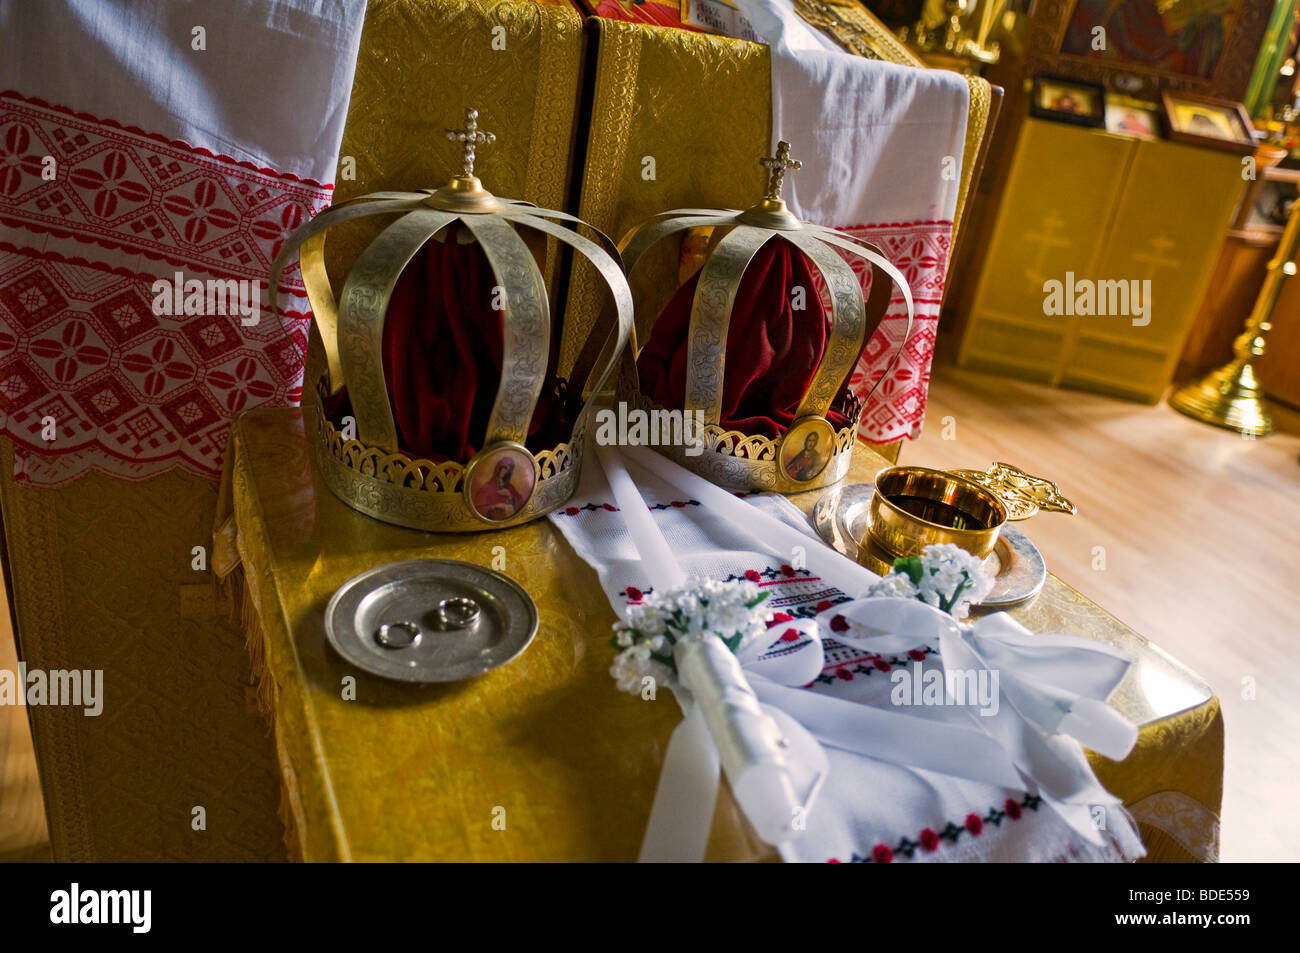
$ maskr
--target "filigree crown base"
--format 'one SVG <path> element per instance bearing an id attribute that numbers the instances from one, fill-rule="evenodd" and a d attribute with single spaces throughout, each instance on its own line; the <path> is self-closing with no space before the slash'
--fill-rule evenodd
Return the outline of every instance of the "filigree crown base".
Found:
<path id="1" fill-rule="evenodd" d="M 522 525 L 546 515 L 567 501 L 578 488 L 583 435 L 579 428 L 568 442 L 531 454 L 536 478 L 526 502 L 507 518 L 488 520 L 477 514 L 468 501 L 464 484 L 469 466 L 455 462 L 438 463 L 399 452 L 390 453 L 344 437 L 338 426 L 326 416 L 318 392 L 312 402 L 316 426 L 314 441 L 316 465 L 328 489 L 350 508 L 387 523 L 430 532 L 478 532 Z"/>
<path id="2" fill-rule="evenodd" d="M 850 394 L 845 412 L 851 423 L 834 431 L 831 457 L 816 475 L 807 480 L 795 480 L 786 469 L 791 456 L 783 450 L 783 440 L 798 429 L 799 421 L 784 435 L 775 439 L 726 429 L 717 425 L 704 425 L 702 447 L 699 451 L 682 443 L 653 445 L 652 449 L 724 489 L 739 492 L 748 491 L 794 493 L 831 486 L 843 480 L 849 472 L 861 409 L 860 401 Z M 665 413 L 664 409 L 642 396 L 636 403 L 643 411 Z"/>

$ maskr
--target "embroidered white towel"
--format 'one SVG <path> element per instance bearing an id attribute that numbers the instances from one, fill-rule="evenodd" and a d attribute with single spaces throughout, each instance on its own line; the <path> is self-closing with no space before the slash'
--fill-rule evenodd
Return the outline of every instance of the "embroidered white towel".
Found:
<path id="1" fill-rule="evenodd" d="M 781 850 L 786 860 L 807 862 L 894 861 L 1119 861 L 1143 855 L 1143 849 L 1126 814 L 1114 799 L 1103 806 L 1113 821 L 1104 847 L 1087 844 L 1037 793 L 968 781 L 879 761 L 827 746 L 831 772 L 809 817 L 807 832 Z M 811 616 L 859 594 L 845 592 L 825 577 L 844 579 L 842 560 L 830 566 L 831 555 L 797 509 L 781 495 L 751 495 L 746 502 L 807 535 L 807 546 L 796 552 L 763 539 L 750 528 L 640 467 L 629 454 L 622 459 L 685 575 L 721 579 L 750 578 L 769 594 L 769 608 L 797 618 Z M 619 613 L 651 591 L 645 572 L 595 455 L 585 464 L 581 484 L 572 501 L 550 517 L 582 559 L 595 568 L 610 602 Z M 936 645 L 897 657 L 866 654 L 827 637 L 825 668 L 807 689 L 866 705 L 890 708 L 890 672 L 899 667 L 933 669 L 940 665 Z M 773 642 L 779 645 L 781 626 L 776 626 Z M 608 691 L 618 691 L 611 678 Z"/>
<path id="2" fill-rule="evenodd" d="M 850 382 L 854 393 L 863 397 L 880 381 L 863 416 L 859 434 L 877 444 L 919 435 L 923 423 L 930 371 L 949 258 L 952 226 L 960 184 L 970 96 L 966 79 L 954 73 L 887 63 L 850 54 L 795 14 L 791 0 L 735 0 L 739 9 L 771 48 L 773 138 L 792 142 L 792 155 L 805 163 L 798 173 L 785 176 L 785 197 L 794 212 L 804 219 L 845 230 L 878 245 L 907 276 L 916 306 L 916 323 L 905 343 L 907 322 L 901 297 L 896 291 L 884 320 L 865 350 Z M 886 377 L 882 378 L 899 348 L 903 356 Z M 858 266 L 864 285 L 869 284 L 869 271 Z"/>

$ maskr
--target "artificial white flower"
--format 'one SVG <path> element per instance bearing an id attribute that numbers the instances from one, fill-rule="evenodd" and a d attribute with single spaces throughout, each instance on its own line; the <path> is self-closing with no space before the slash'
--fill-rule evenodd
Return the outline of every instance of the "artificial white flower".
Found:
<path id="1" fill-rule="evenodd" d="M 914 598 L 918 595 L 917 589 L 906 574 L 892 571 L 873 583 L 863 594 L 863 598 L 874 597 L 891 597 Z"/>
<path id="2" fill-rule="evenodd" d="M 609 671 L 615 679 L 620 690 L 635 694 L 642 690 L 643 679 L 647 677 L 653 678 L 658 685 L 667 685 L 672 676 L 672 670 L 667 666 L 652 658 L 648 649 L 642 653 L 639 646 L 635 646 L 617 655 Z"/>
<path id="3" fill-rule="evenodd" d="M 972 606 L 982 601 L 993 588 L 993 578 L 984 568 L 981 560 L 954 544 L 933 544 L 924 548 L 922 556 L 898 560 L 891 572 L 867 589 L 866 596 L 893 596 L 918 599 L 958 618 L 967 616 Z"/>
<path id="4" fill-rule="evenodd" d="M 771 613 L 760 607 L 765 596 L 752 581 L 728 582 L 706 579 L 690 581 L 684 586 L 666 593 L 654 592 L 647 594 L 639 605 L 628 607 L 625 620 L 615 623 L 614 645 L 622 649 L 609 670 L 621 689 L 634 693 L 641 691 L 642 679 L 648 676 L 666 682 L 675 672 L 674 645 L 681 640 L 720 637 L 734 650 L 765 632 Z"/>

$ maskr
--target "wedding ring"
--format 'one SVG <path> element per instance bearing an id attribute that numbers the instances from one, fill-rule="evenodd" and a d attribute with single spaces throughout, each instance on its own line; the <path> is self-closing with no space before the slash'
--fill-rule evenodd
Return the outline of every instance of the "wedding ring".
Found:
<path id="1" fill-rule="evenodd" d="M 454 597 L 441 600 L 438 605 L 436 615 L 441 628 L 446 629 L 453 629 L 466 628 L 474 624 L 479 618 L 481 611 L 479 606 L 474 600 L 467 597 Z"/>
<path id="2" fill-rule="evenodd" d="M 382 646 L 389 649 L 402 649 L 416 646 L 420 643 L 422 636 L 421 627 L 411 622 L 403 621 L 381 625 L 375 632 L 375 639 Z"/>

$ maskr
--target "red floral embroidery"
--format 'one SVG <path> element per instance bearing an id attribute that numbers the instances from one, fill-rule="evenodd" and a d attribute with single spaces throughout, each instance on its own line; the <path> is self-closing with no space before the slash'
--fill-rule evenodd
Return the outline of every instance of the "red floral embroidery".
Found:
<path id="1" fill-rule="evenodd" d="M 848 621 L 843 615 L 836 615 L 831 619 L 830 626 L 831 630 L 835 632 L 846 632 L 850 627 Z"/>
<path id="2" fill-rule="evenodd" d="M 934 851 L 939 845 L 939 834 L 931 828 L 927 827 L 921 831 L 919 839 L 921 844 L 926 851 Z"/>
<path id="3" fill-rule="evenodd" d="M 747 580 L 757 583 L 762 579 L 758 571 L 751 569 L 745 571 L 744 575 Z"/>
<path id="4" fill-rule="evenodd" d="M 178 217 L 183 223 L 182 229 L 185 240 L 192 244 L 201 244 L 208 238 L 209 232 L 217 230 L 227 231 L 239 224 L 239 216 L 220 204 L 221 195 L 213 181 L 202 180 L 195 185 L 190 195 L 174 194 L 167 197 L 162 201 L 162 207 Z"/>
<path id="5" fill-rule="evenodd" d="M 983 826 L 983 820 L 977 813 L 969 813 L 965 820 L 965 828 L 973 835 L 978 835 L 982 832 Z"/>
<path id="6" fill-rule="evenodd" d="M 177 383 L 190 380 L 196 372 L 191 364 L 183 360 L 174 341 L 165 337 L 150 342 L 143 350 L 124 354 L 121 365 L 133 378 L 142 392 L 150 397 L 156 397 Z"/>
<path id="7" fill-rule="evenodd" d="M 120 209 L 126 211 L 142 205 L 150 196 L 150 189 L 139 182 L 130 180 L 131 165 L 126 155 L 118 150 L 111 150 L 100 156 L 98 168 L 89 165 L 72 169 L 68 177 L 69 181 L 83 190 L 93 194 L 91 206 L 96 215 L 105 219 L 114 217 Z"/>
<path id="8" fill-rule="evenodd" d="M 800 637 L 800 632 L 794 628 L 790 628 L 785 631 L 780 638 L 783 641 L 790 642 L 797 641 Z"/>
<path id="9" fill-rule="evenodd" d="M 643 592 L 637 588 L 633 587 L 628 587 L 626 591 L 627 598 L 632 601 L 641 601 L 643 598 Z"/>
<path id="10" fill-rule="evenodd" d="M 29 346 L 30 353 L 41 359 L 38 363 L 47 367 L 53 380 L 65 384 L 90 374 L 98 367 L 108 363 L 109 351 L 84 321 L 71 319 L 54 329 L 52 335 L 32 340 Z"/>
<path id="11" fill-rule="evenodd" d="M 43 169 L 43 157 L 31 150 L 32 137 L 28 129 L 22 126 L 8 126 L 0 137 L 0 193 L 11 195 L 17 194 L 24 186 L 24 178 L 40 180 Z"/>
<path id="12" fill-rule="evenodd" d="M 1020 804 L 1014 799 L 1008 798 L 1004 805 L 1004 810 L 1007 816 L 1013 819 L 1019 819 L 1022 814 L 1022 809 Z"/>
<path id="13" fill-rule="evenodd" d="M 891 848 L 882 843 L 877 845 L 873 848 L 872 855 L 873 859 L 878 863 L 888 863 L 892 862 L 893 856 L 893 852 Z"/>
<path id="14" fill-rule="evenodd" d="M 241 412 L 252 398 L 260 402 L 272 396 L 275 390 L 259 376 L 260 365 L 252 358 L 241 358 L 228 370 L 216 370 L 209 373 L 207 379 L 214 388 L 225 392 L 223 403 L 232 416 Z"/>

